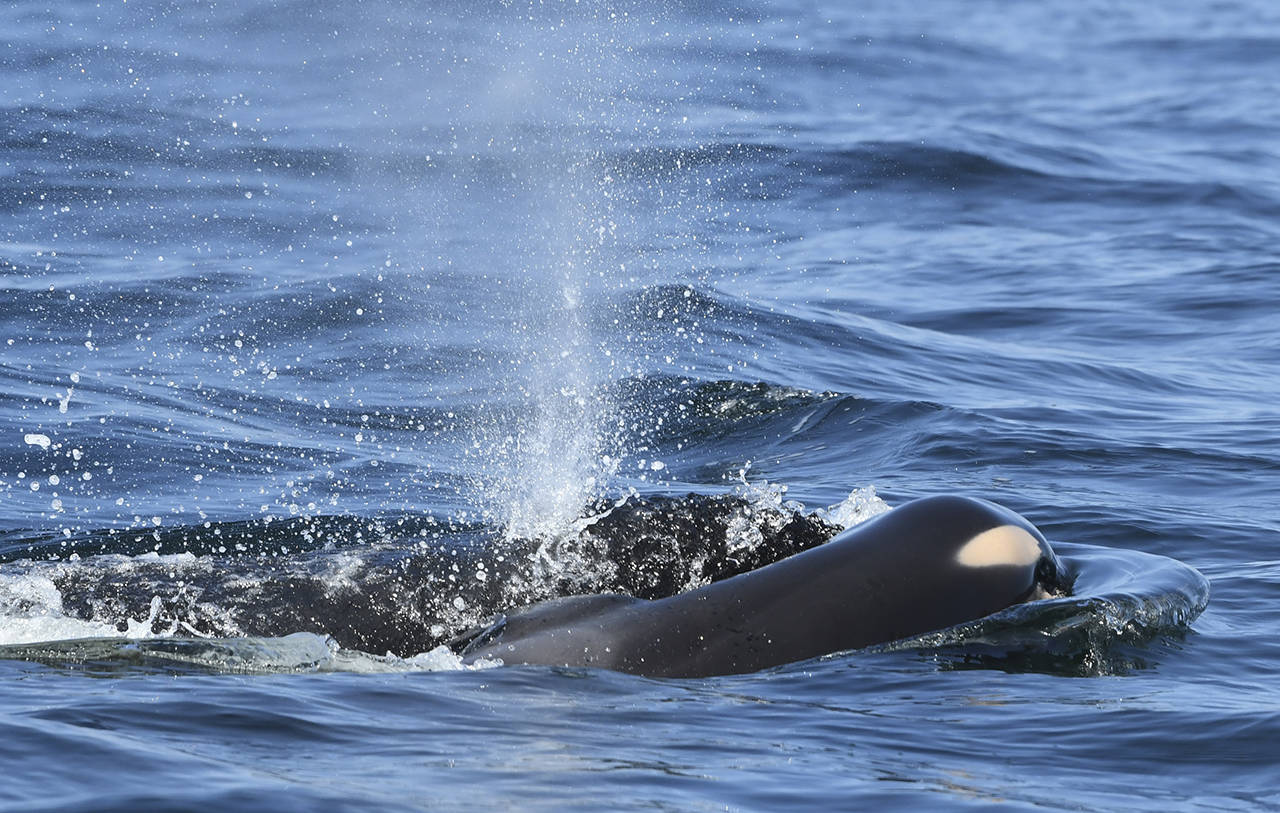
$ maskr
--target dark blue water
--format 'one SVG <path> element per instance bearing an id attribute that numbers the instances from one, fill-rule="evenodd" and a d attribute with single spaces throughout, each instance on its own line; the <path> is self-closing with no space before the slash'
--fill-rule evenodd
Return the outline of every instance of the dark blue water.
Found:
<path id="1" fill-rule="evenodd" d="M 1263 809 L 1280 806 L 1273 770 L 1280 755 L 1280 318 L 1280 9 L 1271 3 L 835 3 L 185 4 L 13 2 L 0 10 L 0 655 L 0 808 L 19 810 L 409 810 L 470 807 L 773 810 L 788 807 Z M 707 537 L 746 551 L 812 511 L 840 524 L 918 496 L 954 491 L 1000 501 L 1036 522 L 1077 572 L 1077 594 L 914 642 L 731 677 L 664 681 L 600 671 L 533 668 L 465 669 L 436 643 L 497 609 L 552 595 L 614 588 L 624 561 L 609 561 L 592 522 L 616 502 L 623 540 L 690 522 Z M 671 563 L 671 590 L 705 581 L 697 553 Z M 624 519 L 636 507 L 660 517 L 655 527 Z"/>

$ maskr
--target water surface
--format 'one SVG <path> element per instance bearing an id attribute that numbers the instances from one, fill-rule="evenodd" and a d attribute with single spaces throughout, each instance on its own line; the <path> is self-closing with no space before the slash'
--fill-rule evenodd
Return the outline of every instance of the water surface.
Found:
<path id="1" fill-rule="evenodd" d="M 0 584 L 1 805 L 16 810 L 562 808 L 761 809 L 812 807 L 1251 809 L 1275 807 L 1280 562 L 1280 343 L 1276 328 L 1280 229 L 1280 12 L 1260 0 L 1134 8 L 1108 4 L 894 3 L 436 4 L 9 4 L 0 14 Z M 994 499 L 1028 516 L 1081 571 L 1077 597 L 929 639 L 721 679 L 653 680 L 605 672 L 522 667 L 463 671 L 433 644 L 504 602 L 603 588 L 640 557 L 603 558 L 582 521 L 614 505 L 657 512 L 657 525 L 623 524 L 617 540 L 686 537 L 758 552 L 787 522 L 854 521 L 868 508 L 951 491 Z M 655 578 L 668 590 L 711 578 L 692 554 Z"/>

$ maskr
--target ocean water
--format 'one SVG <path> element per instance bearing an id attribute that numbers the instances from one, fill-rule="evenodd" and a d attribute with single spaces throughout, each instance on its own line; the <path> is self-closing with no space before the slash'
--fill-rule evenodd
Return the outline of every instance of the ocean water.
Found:
<path id="1" fill-rule="evenodd" d="M 782 2 L 251 3 L 13 2 L 0 9 L 0 760 L 0 810 L 847 809 L 1272 809 L 1280 806 L 1280 643 L 1280 6 L 1260 0 L 1204 3 Z M 619 590 L 663 596 L 754 565 L 917 496 L 966 492 L 1016 509 L 1042 528 L 1077 577 L 1074 594 L 910 641 L 739 675 L 675 681 L 578 668 L 465 666 L 440 643 L 495 612 L 551 596 Z"/>

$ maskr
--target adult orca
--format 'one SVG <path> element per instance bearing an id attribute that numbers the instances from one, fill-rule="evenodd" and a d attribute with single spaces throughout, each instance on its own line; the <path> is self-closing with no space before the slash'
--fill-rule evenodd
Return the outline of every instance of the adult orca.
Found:
<path id="1" fill-rule="evenodd" d="M 517 664 L 597 667 L 654 677 L 694 677 L 746 673 L 827 654 L 883 643 L 977 619 L 1015 604 L 1067 590 L 1064 568 L 1040 532 L 1022 516 L 988 501 L 958 495 L 917 499 L 843 532 L 829 542 L 749 572 L 667 598 L 651 601 L 613 594 L 569 597 L 533 605 L 456 638 L 451 644 L 467 663 L 482 658 Z"/>

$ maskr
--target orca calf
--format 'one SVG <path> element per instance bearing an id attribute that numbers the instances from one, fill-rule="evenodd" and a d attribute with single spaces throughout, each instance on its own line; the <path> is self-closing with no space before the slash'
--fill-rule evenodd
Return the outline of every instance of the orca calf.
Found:
<path id="1" fill-rule="evenodd" d="M 1038 530 L 1018 514 L 985 500 L 956 496 L 917 499 L 841 533 L 829 542 L 749 572 L 664 599 L 646 600 L 613 594 L 570 597 L 532 605 L 458 637 L 449 643 L 468 663 L 481 658 L 516 664 L 598 667 L 653 677 L 696 677 L 744 673 L 833 653 L 896 640 L 974 620 L 1019 603 L 1067 591 L 1064 567 Z"/>

